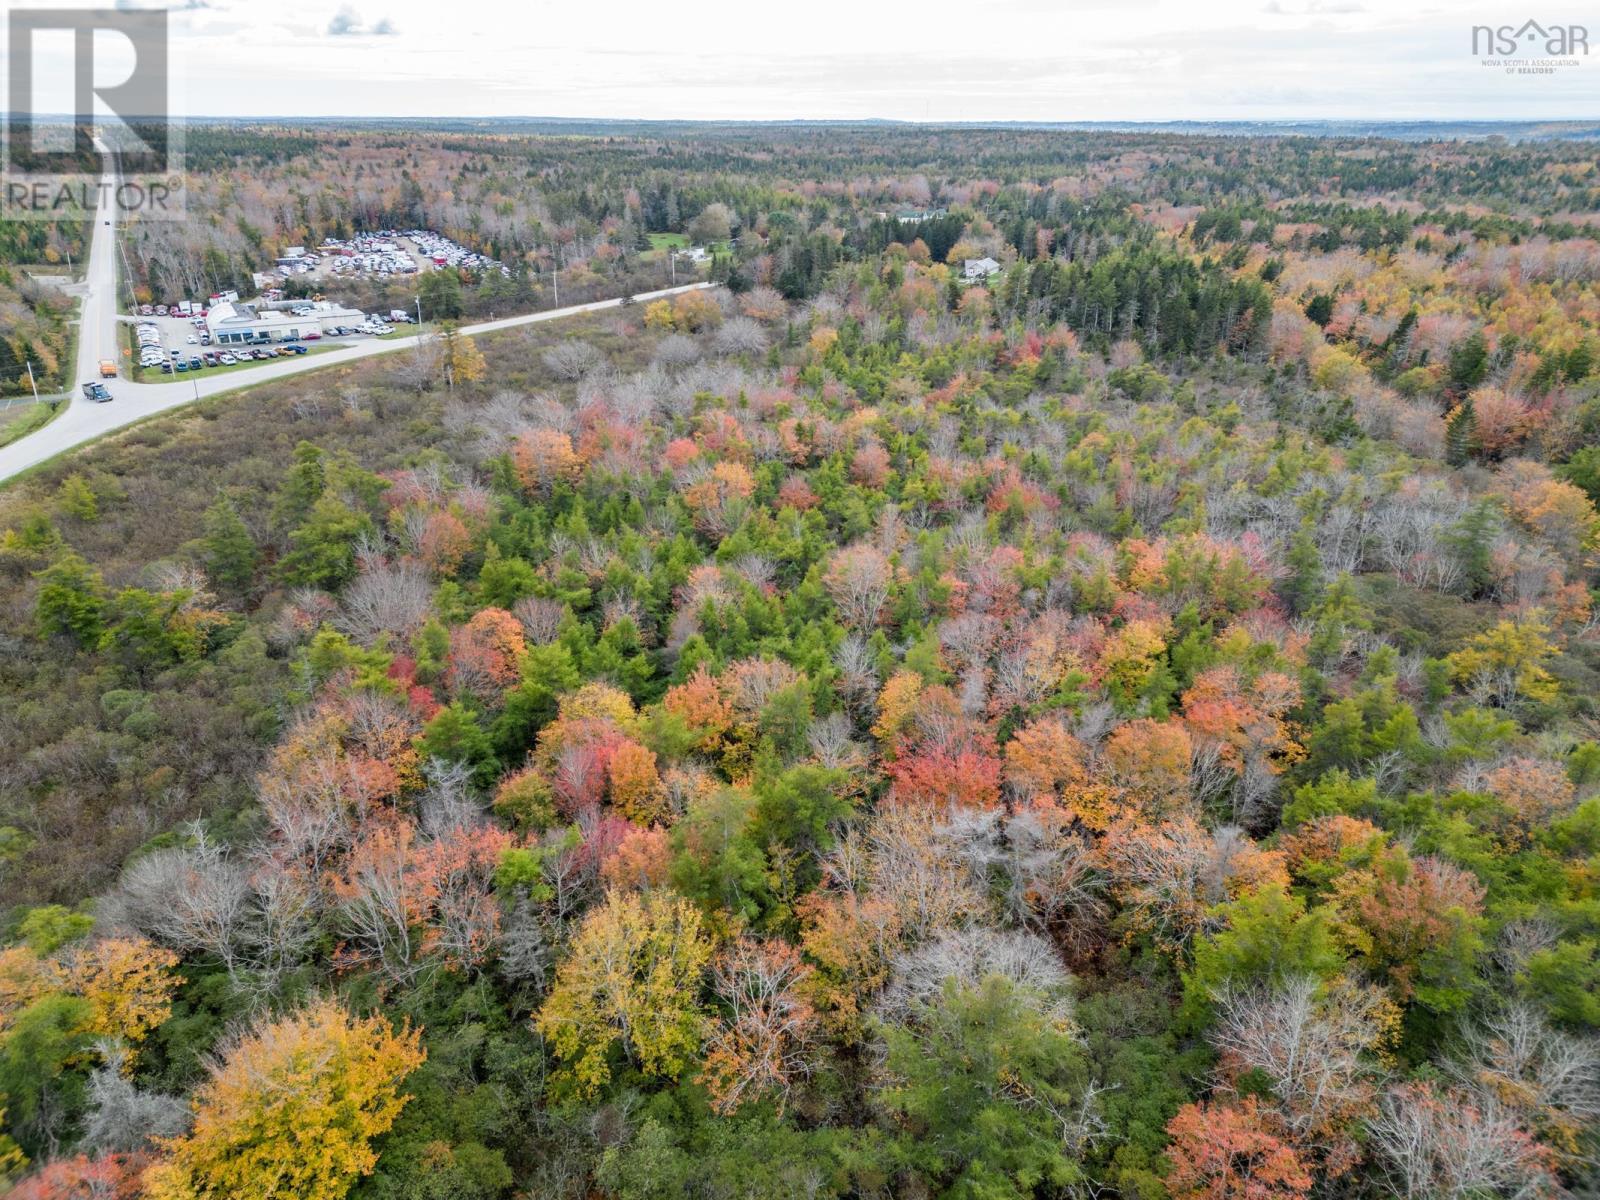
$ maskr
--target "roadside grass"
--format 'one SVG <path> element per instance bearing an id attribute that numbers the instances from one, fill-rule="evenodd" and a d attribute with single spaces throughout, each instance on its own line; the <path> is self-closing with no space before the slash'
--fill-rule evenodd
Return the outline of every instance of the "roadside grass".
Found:
<path id="1" fill-rule="evenodd" d="M 394 340 L 405 337 L 436 332 L 437 326 L 434 322 L 425 322 L 420 325 L 413 323 L 407 324 L 395 324 L 389 334 L 377 335 L 376 339 L 381 341 Z"/>
<path id="2" fill-rule="evenodd" d="M 30 400 L 24 403 L 16 403 L 0 409 L 0 447 L 5 446 L 44 427 L 61 411 L 67 407 L 66 402 L 52 403 L 43 401 L 35 402 Z"/>

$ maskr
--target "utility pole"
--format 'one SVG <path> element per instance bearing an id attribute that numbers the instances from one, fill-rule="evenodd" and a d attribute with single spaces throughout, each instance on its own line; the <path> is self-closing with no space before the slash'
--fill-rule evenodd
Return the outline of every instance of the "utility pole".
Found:
<path id="1" fill-rule="evenodd" d="M 34 399 L 37 404 L 39 400 L 36 381 L 30 358 L 27 362 L 27 370 Z"/>
<path id="2" fill-rule="evenodd" d="M 415 299 L 417 318 L 417 324 L 419 328 L 419 333 L 422 324 L 422 320 L 420 306 L 420 294 Z"/>
<path id="3" fill-rule="evenodd" d="M 675 268 L 676 251 L 668 246 L 669 267 L 671 278 L 671 285 L 676 287 Z"/>

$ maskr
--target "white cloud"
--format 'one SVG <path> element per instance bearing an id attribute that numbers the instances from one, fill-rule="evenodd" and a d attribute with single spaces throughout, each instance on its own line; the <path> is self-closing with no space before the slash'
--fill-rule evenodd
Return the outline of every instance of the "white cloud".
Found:
<path id="1" fill-rule="evenodd" d="M 810 0 L 803 12 L 733 0 L 699 0 L 692 10 L 638 0 L 615 0 L 603 10 L 569 4 L 531 10 L 511 0 L 353 0 L 321 20 L 290 8 L 232 6 L 225 17 L 199 10 L 175 20 L 197 114 L 507 115 L 746 119 L 883 117 L 916 120 L 1125 120 L 1352 117 L 1383 118 L 1551 118 L 1600 116 L 1600 60 L 1552 77 L 1508 77 L 1487 72 L 1470 53 L 1470 26 L 1509 20 L 1503 0 L 1472 0 L 1448 9 L 1430 0 L 1250 0 L 1215 0 L 1203 6 L 1175 0 L 997 0 L 976 21 L 970 4 L 931 0 L 914 7 L 860 4 L 858 0 Z M 1575 0 L 1550 0 L 1540 15 L 1550 20 L 1586 20 Z M 385 4 L 381 13 L 359 11 L 362 2 Z"/>
<path id="2" fill-rule="evenodd" d="M 329 36 L 337 37 L 350 36 L 392 36 L 399 33 L 390 17 L 381 18 L 369 27 L 358 12 L 350 4 L 343 4 L 329 21 L 326 31 Z"/>

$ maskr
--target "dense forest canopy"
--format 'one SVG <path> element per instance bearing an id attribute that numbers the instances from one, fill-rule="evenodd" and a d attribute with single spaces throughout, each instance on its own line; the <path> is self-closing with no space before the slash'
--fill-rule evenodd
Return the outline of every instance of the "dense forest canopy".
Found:
<path id="1" fill-rule="evenodd" d="M 662 276 L 668 244 L 708 245 L 715 288 L 471 339 L 450 324 L 424 350 L 301 376 L 165 416 L 41 469 L 0 495 L 0 940 L 0 1176 L 18 1198 L 247 1196 L 366 1200 L 883 1198 L 1212 1200 L 1523 1199 L 1600 1191 L 1600 627 L 1594 605 L 1600 550 L 1600 157 L 1593 145 L 904 128 L 720 127 L 553 133 L 235 125 L 190 131 L 191 221 L 133 228 L 128 252 L 144 294 L 245 282 L 286 248 L 382 227 L 429 227 L 506 263 L 511 273 L 434 272 L 452 317 L 541 306 L 558 265 L 562 295 L 631 295 Z"/>

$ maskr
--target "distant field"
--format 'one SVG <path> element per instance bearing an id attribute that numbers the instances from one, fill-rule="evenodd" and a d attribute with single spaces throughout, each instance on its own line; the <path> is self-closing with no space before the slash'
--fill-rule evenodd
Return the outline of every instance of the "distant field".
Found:
<path id="1" fill-rule="evenodd" d="M 653 232 L 648 235 L 653 249 L 658 250 L 671 248 L 679 249 L 689 246 L 689 240 L 686 235 L 678 233 Z"/>

